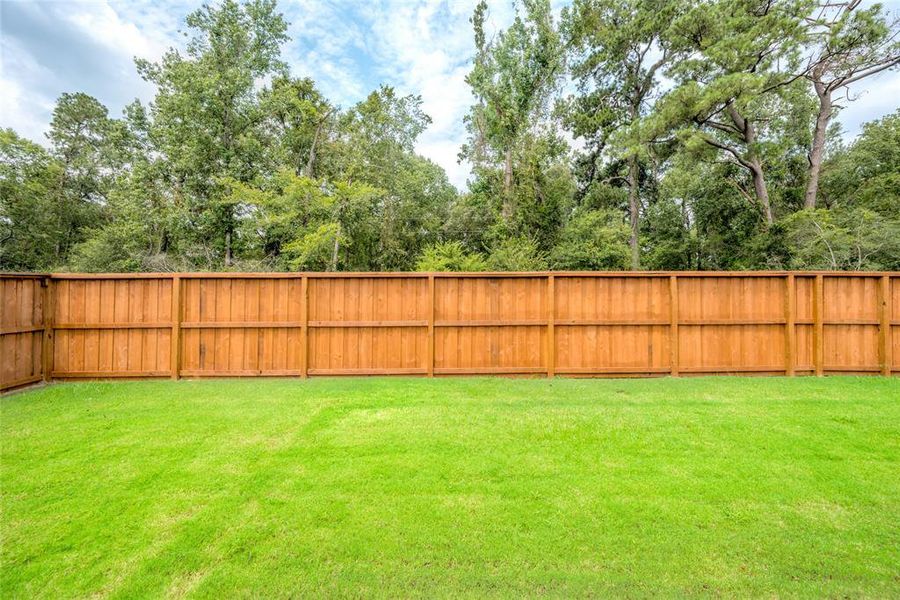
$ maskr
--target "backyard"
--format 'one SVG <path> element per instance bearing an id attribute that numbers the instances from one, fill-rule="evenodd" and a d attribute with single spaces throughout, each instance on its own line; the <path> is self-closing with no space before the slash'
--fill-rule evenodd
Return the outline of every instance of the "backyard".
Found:
<path id="1" fill-rule="evenodd" d="M 875 377 L 783 378 L 714 378 L 586 380 L 354 378 L 106 382 L 51 385 L 0 399 L 2 565 L 0 594 L 6 597 L 440 596 L 805 596 L 898 597 L 900 584 L 900 380 Z"/>

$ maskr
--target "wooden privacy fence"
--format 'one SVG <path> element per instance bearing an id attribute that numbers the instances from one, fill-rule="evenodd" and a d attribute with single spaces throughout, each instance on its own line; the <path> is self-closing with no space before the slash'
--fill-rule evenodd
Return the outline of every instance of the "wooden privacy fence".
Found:
<path id="1" fill-rule="evenodd" d="M 555 273 L 253 273 L 0 275 L 2 290 L 0 389 L 52 378 L 359 375 L 382 374 L 523 374 L 609 376 L 710 373 L 890 373 L 900 366 L 900 273 L 650 272 Z"/>

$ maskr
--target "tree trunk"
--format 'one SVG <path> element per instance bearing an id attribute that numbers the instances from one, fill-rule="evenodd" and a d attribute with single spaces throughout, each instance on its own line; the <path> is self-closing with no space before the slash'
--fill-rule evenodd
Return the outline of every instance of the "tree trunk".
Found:
<path id="1" fill-rule="evenodd" d="M 331 260 L 330 271 L 337 271 L 337 265 L 339 250 L 339 240 L 341 233 L 341 224 L 339 220 L 337 226 Z"/>
<path id="2" fill-rule="evenodd" d="M 808 157 L 809 165 L 804 204 L 805 208 L 812 209 L 816 207 L 820 173 L 825 149 L 827 129 L 832 116 L 833 108 L 830 91 L 823 85 L 818 82 L 814 84 L 820 104 L 815 126 L 811 149 Z"/>
<path id="3" fill-rule="evenodd" d="M 504 179 L 504 192 L 509 193 L 512 183 L 512 149 L 511 147 L 506 150 L 505 160 Z"/>
<path id="4" fill-rule="evenodd" d="M 763 167 L 754 147 L 756 140 L 755 128 L 750 120 L 744 118 L 733 104 L 729 104 L 727 108 L 728 113 L 735 125 L 741 132 L 748 149 L 747 157 L 741 161 L 751 172 L 756 197 L 763 211 L 768 227 L 775 223 L 765 180 Z"/>
<path id="5" fill-rule="evenodd" d="M 511 190 L 512 184 L 512 148 L 510 147 L 505 151 L 504 171 L 503 194 L 501 212 L 501 216 L 504 223 L 508 225 L 512 219 L 514 210 L 513 207 L 513 199 Z"/>
<path id="6" fill-rule="evenodd" d="M 305 171 L 305 177 L 314 178 L 314 167 L 316 156 L 316 149 L 321 133 L 321 131 L 327 120 L 330 116 L 332 111 L 330 109 L 319 122 L 316 128 L 309 153 Z"/>
<path id="7" fill-rule="evenodd" d="M 315 154 L 319 133 L 319 128 L 317 128 L 309 151 L 307 163 L 306 162 L 305 172 L 298 173 L 298 175 L 305 175 L 306 177 L 313 178 L 314 176 L 313 172 L 315 159 Z"/>
<path id="8" fill-rule="evenodd" d="M 639 225 L 639 166 L 637 156 L 632 154 L 629 158 L 628 183 L 629 191 L 629 209 L 631 236 L 629 242 L 631 250 L 631 268 L 634 270 L 640 270 L 640 250 L 638 241 Z"/>
<path id="9" fill-rule="evenodd" d="M 763 170 L 762 166 L 758 158 L 754 157 L 749 160 L 751 167 L 751 172 L 755 193 L 760 204 L 763 210 L 767 226 L 771 226 L 774 222 L 773 213 L 771 207 Z"/>
<path id="10" fill-rule="evenodd" d="M 231 267 L 233 263 L 232 256 L 232 232 L 228 230 L 225 235 L 225 267 Z"/>
<path id="11" fill-rule="evenodd" d="M 503 200 L 501 215 L 505 223 L 509 224 L 513 216 L 513 202 L 511 190 L 512 184 L 512 149 L 511 147 L 506 150 L 505 156 L 504 175 Z"/>
<path id="12" fill-rule="evenodd" d="M 56 234 L 56 239 L 54 247 L 55 263 L 62 264 L 62 250 L 61 239 L 64 229 L 63 214 L 66 203 L 65 204 L 64 188 L 66 180 L 66 171 L 70 162 L 67 156 L 64 163 L 64 168 L 60 170 L 59 176 L 57 180 L 56 199 L 56 219 L 57 223 Z"/>

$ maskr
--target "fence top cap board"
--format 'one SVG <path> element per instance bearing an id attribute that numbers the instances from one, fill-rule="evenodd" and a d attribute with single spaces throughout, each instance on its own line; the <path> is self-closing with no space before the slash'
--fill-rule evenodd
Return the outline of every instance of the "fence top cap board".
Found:
<path id="1" fill-rule="evenodd" d="M 0 277 L 42 278 L 47 277 L 54 279 L 151 279 L 179 277 L 184 279 L 197 278 L 341 278 L 444 278 L 473 277 L 477 278 L 496 277 L 529 277 L 538 278 L 552 275 L 556 277 L 760 277 L 783 277 L 790 275 L 810 277 L 820 275 L 826 276 L 863 277 L 900 276 L 900 271 L 696 271 L 534 271 L 532 272 L 215 272 L 145 273 L 0 273 Z"/>

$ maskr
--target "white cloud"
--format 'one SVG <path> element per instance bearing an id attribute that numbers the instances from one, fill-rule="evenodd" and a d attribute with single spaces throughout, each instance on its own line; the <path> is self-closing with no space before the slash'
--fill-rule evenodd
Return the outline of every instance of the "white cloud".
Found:
<path id="1" fill-rule="evenodd" d="M 169 47 L 169 41 L 160 37 L 159 32 L 141 30 L 135 23 L 123 21 L 109 3 L 92 3 L 77 5 L 79 9 L 65 15 L 66 20 L 79 29 L 83 35 L 93 39 L 110 51 L 130 57 L 134 56 L 152 58 L 157 58 Z"/>
<path id="2" fill-rule="evenodd" d="M 40 0 L 35 2 L 0 2 L 0 78 L 3 84 L 3 97 L 0 101 L 0 126 L 11 126 L 21 134 L 43 144 L 55 101 L 62 93 L 81 91 L 96 97 L 110 109 L 111 114 L 118 115 L 124 106 L 137 97 L 145 101 L 152 99 L 154 87 L 141 79 L 135 70 L 133 60 L 134 56 L 157 60 L 169 46 L 179 43 L 175 29 L 185 13 L 161 4 L 94 1 L 57 2 Z"/>
<path id="3" fill-rule="evenodd" d="M 312 77 L 321 91 L 332 101 L 345 107 L 358 101 L 369 91 L 365 66 L 355 59 L 366 55 L 364 30 L 350 16 L 355 13 L 352 5 L 343 6 L 337 2 L 313 0 L 300 0 L 296 2 L 284 2 L 280 7 L 290 24 L 288 32 L 292 39 L 284 48 L 284 59 L 291 68 L 293 75 L 300 77 Z"/>
<path id="4" fill-rule="evenodd" d="M 0 42 L 0 52 L 2 56 L 0 63 L 0 87 L 4 91 L 0 95 L 0 127 L 13 127 L 20 135 L 43 144 L 49 124 L 49 116 L 52 112 L 54 103 L 53 99 L 34 92 L 31 84 L 36 79 L 55 80 L 54 73 L 37 63 L 27 52 L 23 52 L 12 40 L 4 38 Z M 20 74 L 28 74 L 26 78 Z"/>
<path id="5" fill-rule="evenodd" d="M 370 5 L 366 13 L 372 24 L 371 50 L 377 58 L 380 74 L 384 80 L 396 86 L 401 93 L 421 94 L 424 112 L 431 116 L 433 123 L 418 141 L 417 151 L 443 167 L 452 183 L 462 190 L 470 171 L 468 164 L 458 164 L 457 155 L 465 137 L 463 118 L 474 100 L 465 80 L 475 48 L 470 20 L 476 1 L 454 2 L 433 0 L 419 3 L 410 3 Z M 489 25 L 496 29 L 507 25 L 512 19 L 511 2 L 498 2 L 491 8 Z"/>

